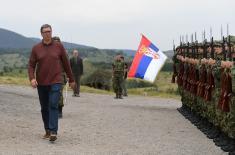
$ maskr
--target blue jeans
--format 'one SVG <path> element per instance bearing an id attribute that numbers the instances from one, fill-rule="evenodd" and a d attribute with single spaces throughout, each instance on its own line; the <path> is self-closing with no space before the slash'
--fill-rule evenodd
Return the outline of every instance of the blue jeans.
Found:
<path id="1" fill-rule="evenodd" d="M 60 91 L 61 89 L 61 84 L 51 84 L 53 85 L 44 86 L 40 86 L 42 85 L 37 86 L 38 93 L 41 107 L 41 112 L 45 130 L 48 130 L 52 132 L 53 133 L 57 134 L 58 128 L 58 105 L 61 93 Z"/>

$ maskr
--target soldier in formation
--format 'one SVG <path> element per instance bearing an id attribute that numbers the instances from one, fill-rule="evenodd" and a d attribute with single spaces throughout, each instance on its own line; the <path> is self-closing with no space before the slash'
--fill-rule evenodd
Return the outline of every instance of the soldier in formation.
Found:
<path id="1" fill-rule="evenodd" d="M 235 154 L 235 62 L 235 42 L 231 40 L 231 35 L 226 38 L 223 38 L 222 41 L 213 41 L 213 37 L 211 37 L 210 43 L 205 40 L 201 43 L 192 40 L 192 43 L 182 43 L 174 50 L 173 63 L 173 71 L 172 82 L 178 84 L 178 89 L 180 96 L 181 94 L 182 107 L 178 109 L 179 111 L 204 133 L 206 134 L 208 138 L 213 139 L 214 143 L 222 149 L 230 154 Z"/>

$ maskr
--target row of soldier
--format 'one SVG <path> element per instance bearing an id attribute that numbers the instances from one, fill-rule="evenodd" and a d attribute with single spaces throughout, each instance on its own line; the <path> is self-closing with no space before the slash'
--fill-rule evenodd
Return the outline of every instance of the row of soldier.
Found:
<path id="1" fill-rule="evenodd" d="M 230 41 L 230 36 L 223 38 L 223 41 L 213 41 L 213 37 L 210 42 L 196 43 L 198 42 L 183 44 L 182 43 L 174 50 L 173 64 L 174 74 L 173 72 L 172 82 L 174 83 L 176 77 L 177 79 L 178 89 L 181 96 L 182 106 L 179 110 L 183 113 L 187 113 L 195 124 L 210 138 L 225 151 L 233 154 L 235 150 L 235 67 L 233 63 L 235 59 L 235 42 Z"/>

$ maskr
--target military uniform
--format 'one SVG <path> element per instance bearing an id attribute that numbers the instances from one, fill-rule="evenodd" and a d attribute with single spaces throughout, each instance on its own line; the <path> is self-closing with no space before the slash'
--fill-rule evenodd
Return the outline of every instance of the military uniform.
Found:
<path id="1" fill-rule="evenodd" d="M 116 98 L 120 98 L 121 100 L 122 96 L 122 89 L 123 91 L 122 87 L 124 76 L 124 62 L 122 61 L 121 60 L 118 56 L 117 58 L 114 62 L 112 66 L 113 66 L 113 88 L 116 95 Z"/>
<path id="2" fill-rule="evenodd" d="M 127 91 L 126 83 L 127 79 L 128 69 L 128 64 L 126 63 L 124 63 L 124 76 L 122 88 L 123 88 L 123 96 L 128 96 Z"/>
<path id="3" fill-rule="evenodd" d="M 63 68 L 62 70 L 63 70 L 61 77 L 62 81 L 61 84 L 62 82 L 60 93 L 61 94 L 60 97 L 58 107 L 59 114 L 59 118 L 62 118 L 62 110 L 64 106 L 64 101 L 63 103 L 64 99 L 63 94 L 63 90 L 67 82 L 67 77 L 65 72 Z M 59 37 L 55 36 L 54 38 L 53 36 L 53 40 L 59 42 L 61 42 Z"/>

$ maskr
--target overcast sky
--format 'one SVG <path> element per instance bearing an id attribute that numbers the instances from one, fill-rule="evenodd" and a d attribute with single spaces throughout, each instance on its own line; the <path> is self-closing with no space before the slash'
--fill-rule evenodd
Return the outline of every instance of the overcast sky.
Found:
<path id="1" fill-rule="evenodd" d="M 53 28 L 53 35 L 60 36 L 62 40 L 101 48 L 137 49 L 140 39 L 142 33 L 146 35 L 153 43 L 163 50 L 167 50 L 172 48 L 172 44 L 173 38 L 178 44 L 180 35 L 189 35 L 197 31 L 199 41 L 201 38 L 201 34 L 204 28 L 207 33 L 207 38 L 209 38 L 210 27 L 212 27 L 215 39 L 220 39 L 220 28 L 223 24 L 224 34 L 226 34 L 226 24 L 229 23 L 230 34 L 235 35 L 235 0 L 36 0 L 0 0 L 0 27 L 14 31 L 28 37 L 41 37 L 39 29 L 42 24 L 47 23 L 51 24 Z"/>

